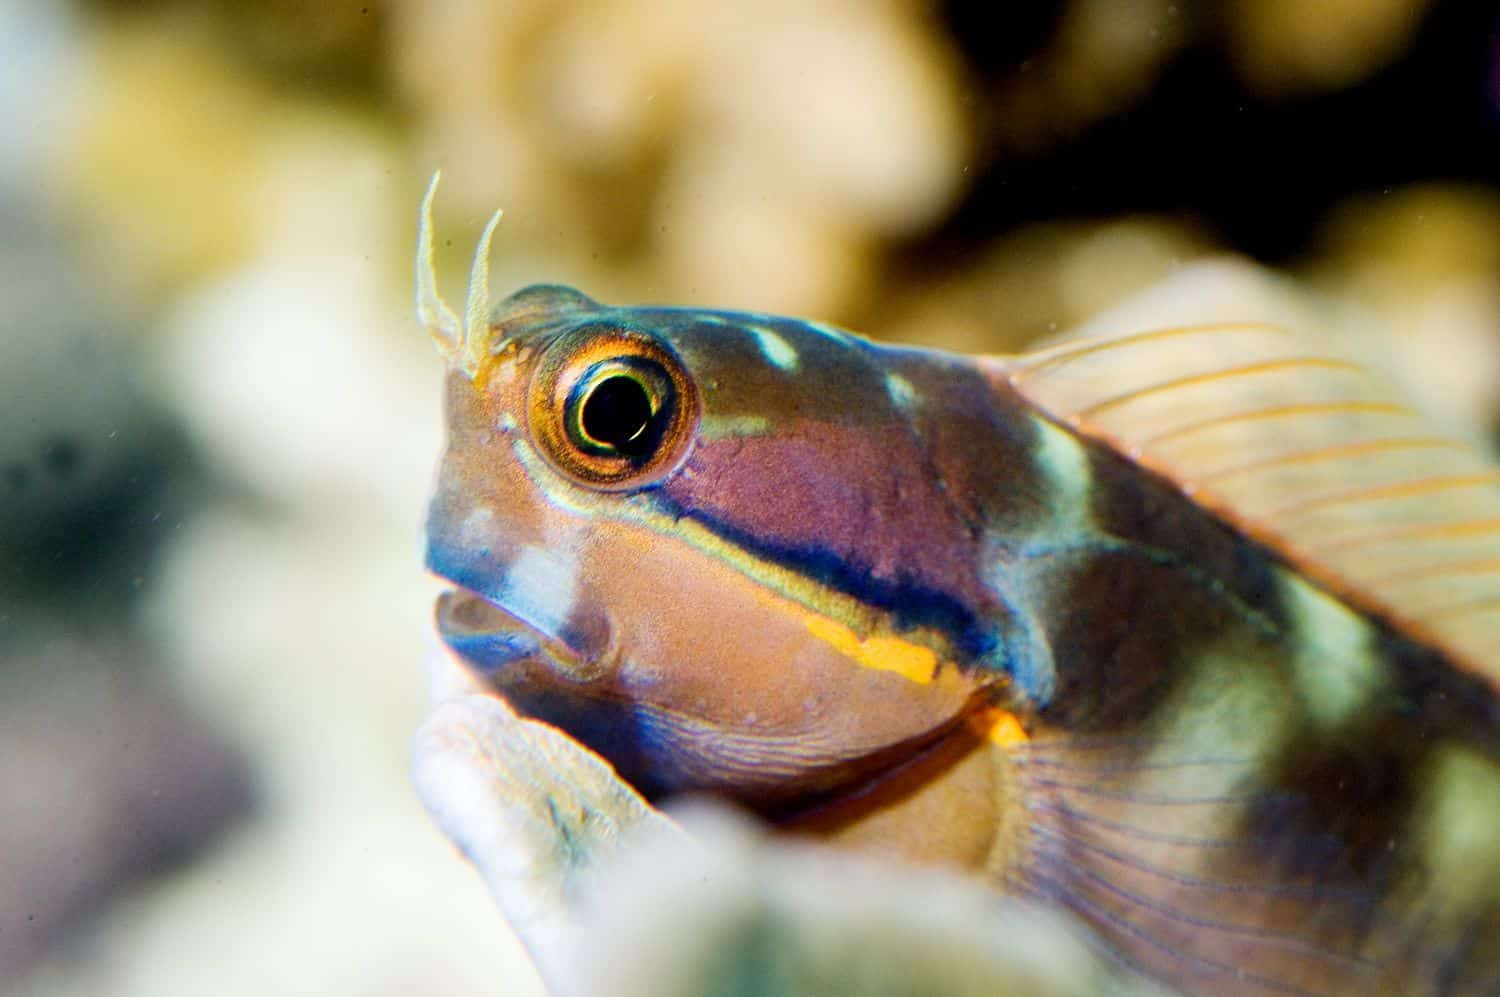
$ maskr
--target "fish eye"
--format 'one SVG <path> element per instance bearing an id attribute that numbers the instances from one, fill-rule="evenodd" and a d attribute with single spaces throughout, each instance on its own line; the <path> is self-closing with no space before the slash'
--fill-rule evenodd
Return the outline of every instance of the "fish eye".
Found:
<path id="1" fill-rule="evenodd" d="M 569 401 L 568 430 L 575 444 L 583 448 L 592 448 L 603 453 L 615 453 L 638 459 L 647 457 L 656 442 L 658 417 L 663 414 L 665 398 L 660 397 L 659 385 L 648 385 L 646 378 L 635 373 L 612 369 L 614 365 L 606 362 L 601 376 L 585 377 Z"/>
<path id="2" fill-rule="evenodd" d="M 585 328 L 566 333 L 544 351 L 531 381 L 528 411 L 533 441 L 553 466 L 584 485 L 609 490 L 640 488 L 655 482 L 679 465 L 689 446 L 697 418 L 697 394 L 679 359 L 668 347 L 646 333 L 613 328 Z"/>

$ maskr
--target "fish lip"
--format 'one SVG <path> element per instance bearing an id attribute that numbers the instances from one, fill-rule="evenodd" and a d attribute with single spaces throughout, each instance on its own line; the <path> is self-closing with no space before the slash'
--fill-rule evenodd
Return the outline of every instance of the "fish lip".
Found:
<path id="1" fill-rule="evenodd" d="M 485 596 L 462 586 L 456 586 L 440 594 L 435 604 L 435 622 L 439 636 L 461 659 L 487 678 L 492 678 L 528 659 L 564 657 L 566 650 L 525 621 Z"/>

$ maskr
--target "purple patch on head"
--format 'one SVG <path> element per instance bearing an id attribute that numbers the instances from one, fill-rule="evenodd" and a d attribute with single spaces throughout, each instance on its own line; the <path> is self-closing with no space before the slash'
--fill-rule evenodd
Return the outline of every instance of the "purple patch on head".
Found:
<path id="1" fill-rule="evenodd" d="M 881 585 L 907 585 L 946 595 L 974 608 L 993 598 L 977 576 L 980 540 L 952 504 L 911 435 L 899 424 L 864 426 L 805 421 L 787 424 L 778 436 L 700 441 L 684 471 L 665 486 L 669 498 L 684 512 L 718 524 L 773 550 L 814 552 L 837 560 L 848 570 Z"/>

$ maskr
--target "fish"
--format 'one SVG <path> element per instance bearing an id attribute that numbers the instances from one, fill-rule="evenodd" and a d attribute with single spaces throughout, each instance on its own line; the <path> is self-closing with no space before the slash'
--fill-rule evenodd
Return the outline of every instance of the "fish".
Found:
<path id="1" fill-rule="evenodd" d="M 829 324 L 751 312 L 602 304 L 569 287 L 536 284 L 491 304 L 487 261 L 498 212 L 479 238 L 462 318 L 441 301 L 432 264 L 433 177 L 419 216 L 418 314 L 446 361 L 445 445 L 426 522 L 427 567 L 448 585 L 435 607 L 441 641 L 486 690 L 595 751 L 653 804 L 696 793 L 734 802 L 779 830 L 884 860 L 956 869 L 995 890 L 1071 913 L 1120 970 L 1192 994 L 1498 993 L 1500 980 L 1500 471 L 1476 448 L 1433 430 L 1381 373 L 1277 324 L 1229 321 L 1072 337 L 1019 356 L 968 356 L 874 342 Z"/>

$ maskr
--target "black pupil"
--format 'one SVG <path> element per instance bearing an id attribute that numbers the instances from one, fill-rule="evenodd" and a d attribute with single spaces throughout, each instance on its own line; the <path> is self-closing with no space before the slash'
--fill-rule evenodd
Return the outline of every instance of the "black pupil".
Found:
<path id="1" fill-rule="evenodd" d="M 588 437 L 629 456 L 645 456 L 652 444 L 652 434 L 648 432 L 654 415 L 650 396 L 645 388 L 631 376 L 616 375 L 604 379 L 597 384 L 584 401 L 581 413 L 581 425 Z"/>

